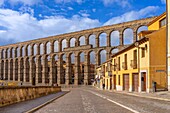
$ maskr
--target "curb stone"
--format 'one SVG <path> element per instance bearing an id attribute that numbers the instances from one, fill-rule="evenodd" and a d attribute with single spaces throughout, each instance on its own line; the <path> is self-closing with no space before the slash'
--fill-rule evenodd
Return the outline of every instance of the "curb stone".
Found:
<path id="1" fill-rule="evenodd" d="M 32 113 L 47 105 L 59 98 L 65 95 L 70 92 L 70 90 L 65 93 L 61 95 L 56 97 L 57 98 L 54 98 L 38 106 L 28 111 L 25 112 L 28 113 Z"/>

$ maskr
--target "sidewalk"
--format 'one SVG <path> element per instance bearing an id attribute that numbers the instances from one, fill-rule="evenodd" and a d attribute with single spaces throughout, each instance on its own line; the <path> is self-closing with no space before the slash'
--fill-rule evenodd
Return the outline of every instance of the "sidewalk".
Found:
<path id="1" fill-rule="evenodd" d="M 63 91 L 61 92 L 57 92 L 59 93 L 52 94 L 38 98 L 31 100 L 25 101 L 10 105 L 2 107 L 0 107 L 0 113 L 20 113 L 27 112 L 27 111 L 36 109 L 42 106 L 46 105 L 46 103 L 50 102 L 66 94 L 67 93 L 69 92 L 67 91 Z"/>
<path id="2" fill-rule="evenodd" d="M 124 93 L 130 95 L 142 97 L 154 99 L 162 100 L 166 101 L 170 101 L 170 91 L 163 91 L 151 93 L 141 92 L 142 93 L 136 92 L 127 92 L 123 91 L 121 92 L 116 92 L 119 93 Z M 112 91 L 115 92 L 117 91 Z"/>
<path id="3" fill-rule="evenodd" d="M 170 103 L 170 91 L 161 91 L 152 93 L 140 92 L 133 92 L 121 91 L 107 90 L 102 90 L 105 91 L 117 93 L 125 94 L 135 96 L 147 98 L 161 100 L 165 101 L 169 101 Z M 101 90 L 103 89 L 96 88 L 95 86 L 96 89 Z"/>

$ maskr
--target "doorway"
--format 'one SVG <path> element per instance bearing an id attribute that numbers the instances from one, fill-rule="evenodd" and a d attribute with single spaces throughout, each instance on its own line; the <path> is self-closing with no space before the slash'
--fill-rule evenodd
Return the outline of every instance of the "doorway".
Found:
<path id="1" fill-rule="evenodd" d="M 114 75 L 114 88 L 116 91 L 116 75 Z"/>
<path id="2" fill-rule="evenodd" d="M 141 91 L 146 91 L 146 72 L 142 72 L 141 75 Z"/>

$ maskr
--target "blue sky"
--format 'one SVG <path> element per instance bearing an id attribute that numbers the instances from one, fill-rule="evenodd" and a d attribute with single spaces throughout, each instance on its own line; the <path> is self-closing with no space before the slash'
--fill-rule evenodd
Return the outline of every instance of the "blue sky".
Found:
<path id="1" fill-rule="evenodd" d="M 0 45 L 2 45 L 34 39 L 70 32 L 97 27 L 107 25 L 111 25 L 117 23 L 129 21 L 149 17 L 159 15 L 165 11 L 165 0 L 0 0 Z"/>

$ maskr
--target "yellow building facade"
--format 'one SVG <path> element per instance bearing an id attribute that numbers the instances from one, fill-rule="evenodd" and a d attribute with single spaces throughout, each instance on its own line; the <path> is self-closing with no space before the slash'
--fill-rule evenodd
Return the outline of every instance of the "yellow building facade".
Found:
<path id="1" fill-rule="evenodd" d="M 138 41 L 130 45 L 124 49 L 113 55 L 111 59 L 110 59 L 104 63 L 97 69 L 97 73 L 100 73 L 102 79 L 100 84 L 105 84 L 105 89 L 111 90 L 124 91 L 122 90 L 131 92 L 133 91 L 140 92 L 144 91 L 145 92 L 150 92 L 157 90 L 166 90 L 167 88 L 167 84 L 166 63 L 166 29 L 165 25 L 166 21 L 166 13 L 163 13 L 163 14 L 156 18 L 155 20 L 148 24 L 148 31 L 143 31 L 138 34 Z"/>

